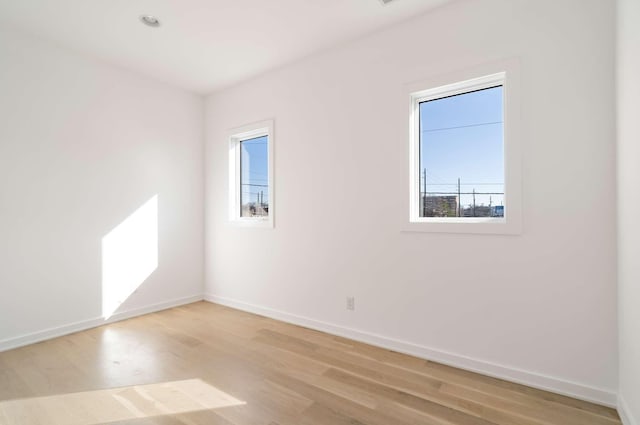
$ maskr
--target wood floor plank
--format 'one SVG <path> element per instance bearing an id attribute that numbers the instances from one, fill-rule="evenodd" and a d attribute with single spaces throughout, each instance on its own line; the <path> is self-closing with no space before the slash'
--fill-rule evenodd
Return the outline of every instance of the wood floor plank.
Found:
<path id="1" fill-rule="evenodd" d="M 397 352 L 381 349 L 360 343 L 355 343 L 351 351 L 353 353 L 374 359 L 383 363 L 390 364 L 451 383 L 458 383 L 462 385 L 470 386 L 478 390 L 507 398 L 512 398 L 528 402 L 541 403 L 551 410 L 563 406 L 576 410 L 581 410 L 599 416 L 619 421 L 618 415 L 613 409 L 584 401 L 513 383 L 471 372 L 462 370 L 441 364 L 417 358 L 409 357 Z"/>
<path id="2" fill-rule="evenodd" d="M 350 357 L 347 353 L 338 352 L 327 349 L 318 348 L 310 352 L 306 351 L 306 355 L 324 362 L 328 365 L 365 377 L 372 383 L 371 388 L 376 386 L 394 394 L 400 392 L 407 395 L 410 400 L 412 396 L 422 397 L 426 401 L 438 403 L 445 407 L 482 418 L 493 417 L 498 425 L 539 425 L 543 423 L 532 418 L 521 417 L 516 414 L 509 414 L 508 410 L 495 409 L 475 402 L 441 393 L 439 390 L 443 383 L 439 381 L 426 379 L 399 369 L 379 364 L 367 364 Z M 302 354 L 308 349 L 295 341 L 293 337 L 286 337 L 275 332 L 267 331 L 262 331 L 255 340 L 296 351 Z M 333 369 L 326 376 L 338 377 L 340 372 Z M 342 376 L 344 383 L 346 377 Z M 359 389 L 364 389 L 361 385 Z"/>
<path id="3" fill-rule="evenodd" d="M 25 347 L 0 353 L 0 425 L 33 425 L 45 422 L 49 425 L 69 423 L 123 425 L 412 425 L 621 425 L 616 410 L 435 363 L 332 335 L 205 302 L 200 302 L 115 323 Z M 191 395 L 192 401 L 179 397 L 166 397 L 166 389 L 155 390 L 153 398 L 139 386 L 152 385 L 168 386 L 179 392 L 184 380 L 197 380 L 202 391 Z M 123 405 L 131 416 L 119 421 L 107 421 Z M 101 391 L 114 390 L 119 395 L 101 403 Z M 221 400 L 235 400 L 232 404 L 206 405 L 213 395 Z"/>
<path id="4" fill-rule="evenodd" d="M 331 409 L 341 415 L 369 425 L 385 425 L 393 423 L 399 425 L 408 425 L 384 412 L 380 412 L 363 406 L 347 398 L 341 397 L 331 392 L 285 374 L 276 374 L 269 379 L 277 383 L 288 387 L 300 394 L 312 399 L 321 404 L 327 406 L 331 406 Z"/>
<path id="5" fill-rule="evenodd" d="M 485 411 L 485 416 L 491 414 L 498 424 L 519 424 L 528 425 L 562 423 L 568 425 L 582 425 L 586 421 L 595 424 L 606 425 L 611 424 L 613 419 L 607 417 L 595 416 L 588 412 L 564 408 L 558 405 L 554 410 L 528 399 L 499 398 L 493 395 L 476 391 L 464 385 L 447 383 L 445 392 L 441 388 L 444 384 L 443 380 L 438 380 L 403 369 L 368 359 L 354 356 L 350 353 L 322 347 L 316 347 L 311 351 L 293 337 L 280 334 L 274 331 L 263 330 L 255 340 L 302 353 L 326 363 L 328 365 L 346 370 L 398 389 L 417 395 L 453 408 L 462 406 L 463 411 L 469 412 L 472 407 L 478 411 Z"/>

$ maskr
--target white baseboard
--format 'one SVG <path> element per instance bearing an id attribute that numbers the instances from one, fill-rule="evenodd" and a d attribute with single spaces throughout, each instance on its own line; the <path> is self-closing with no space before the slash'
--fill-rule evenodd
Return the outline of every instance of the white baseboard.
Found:
<path id="1" fill-rule="evenodd" d="M 631 412 L 627 404 L 620 394 L 618 396 L 618 412 L 623 424 L 624 425 L 640 425 L 640 422 L 636 421 Z"/>
<path id="2" fill-rule="evenodd" d="M 205 294 L 204 300 L 294 324 L 340 336 L 440 363 L 489 376 L 524 385 L 615 408 L 617 404 L 617 395 L 615 391 L 597 388 L 557 378 L 472 358 L 375 334 L 341 326 L 240 301 L 210 294 Z M 640 425 L 632 422 L 624 425 Z"/>
<path id="3" fill-rule="evenodd" d="M 203 300 L 203 295 L 196 295 L 194 296 L 186 297 L 124 311 L 115 314 L 106 320 L 102 317 L 76 322 L 61 326 L 8 339 L 0 340 L 0 352 L 69 334 L 107 324 L 154 312 L 155 312 Z"/>

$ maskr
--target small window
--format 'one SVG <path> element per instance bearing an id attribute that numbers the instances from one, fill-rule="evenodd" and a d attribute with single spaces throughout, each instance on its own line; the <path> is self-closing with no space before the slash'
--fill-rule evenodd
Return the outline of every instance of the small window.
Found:
<path id="1" fill-rule="evenodd" d="M 410 223 L 426 225 L 421 230 L 464 232 L 477 225 L 488 225 L 498 233 L 514 233 L 505 226 L 511 214 L 510 198 L 507 192 L 508 161 L 506 146 L 513 141 L 507 139 L 505 116 L 506 74 L 502 72 L 488 76 L 419 91 L 411 93 L 411 168 Z M 516 169 L 513 165 L 510 170 L 511 180 L 516 181 Z M 492 233 L 485 228 L 478 233 Z M 514 200 L 514 211 L 520 211 Z M 512 223 L 518 221 L 514 212 Z"/>
<path id="2" fill-rule="evenodd" d="M 258 218 L 268 217 L 269 213 L 268 155 L 268 135 L 257 137 L 240 141 L 239 145 L 240 155 L 240 217 L 246 217 Z"/>
<path id="3" fill-rule="evenodd" d="M 273 125 L 271 121 L 267 121 L 233 130 L 230 139 L 230 149 L 229 186 L 230 218 L 233 223 L 261 227 L 273 227 L 273 221 L 273 150 Z"/>

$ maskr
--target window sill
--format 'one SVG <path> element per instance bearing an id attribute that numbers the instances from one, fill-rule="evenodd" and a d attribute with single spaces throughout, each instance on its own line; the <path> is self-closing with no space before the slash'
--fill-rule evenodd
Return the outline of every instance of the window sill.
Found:
<path id="1" fill-rule="evenodd" d="M 235 219 L 229 221 L 229 224 L 234 227 L 249 228 L 274 228 L 273 218 L 239 218 Z"/>
<path id="2" fill-rule="evenodd" d="M 518 235 L 522 233 L 521 224 L 503 219 L 499 218 L 453 218 L 449 219 L 419 219 L 419 221 L 413 221 L 405 222 L 402 228 L 402 232 L 450 233 L 461 234 L 483 234 L 506 235 Z"/>

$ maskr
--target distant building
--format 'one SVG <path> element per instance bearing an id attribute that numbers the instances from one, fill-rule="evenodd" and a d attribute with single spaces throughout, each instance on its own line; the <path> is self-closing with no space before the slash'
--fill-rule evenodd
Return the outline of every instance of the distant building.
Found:
<path id="1" fill-rule="evenodd" d="M 269 208 L 269 204 L 255 203 L 249 203 L 242 205 L 242 217 L 264 217 L 268 216 Z"/>
<path id="2" fill-rule="evenodd" d="M 458 209 L 458 196 L 442 195 L 437 196 L 421 196 L 421 202 L 420 209 L 422 217 L 456 217 Z"/>
<path id="3" fill-rule="evenodd" d="M 472 205 L 463 208 L 461 216 L 465 217 L 504 217 L 504 207 L 502 206 Z"/>
<path id="4" fill-rule="evenodd" d="M 500 205 L 501 206 L 494 206 L 492 207 L 491 216 L 494 217 L 504 217 L 504 206 Z"/>

